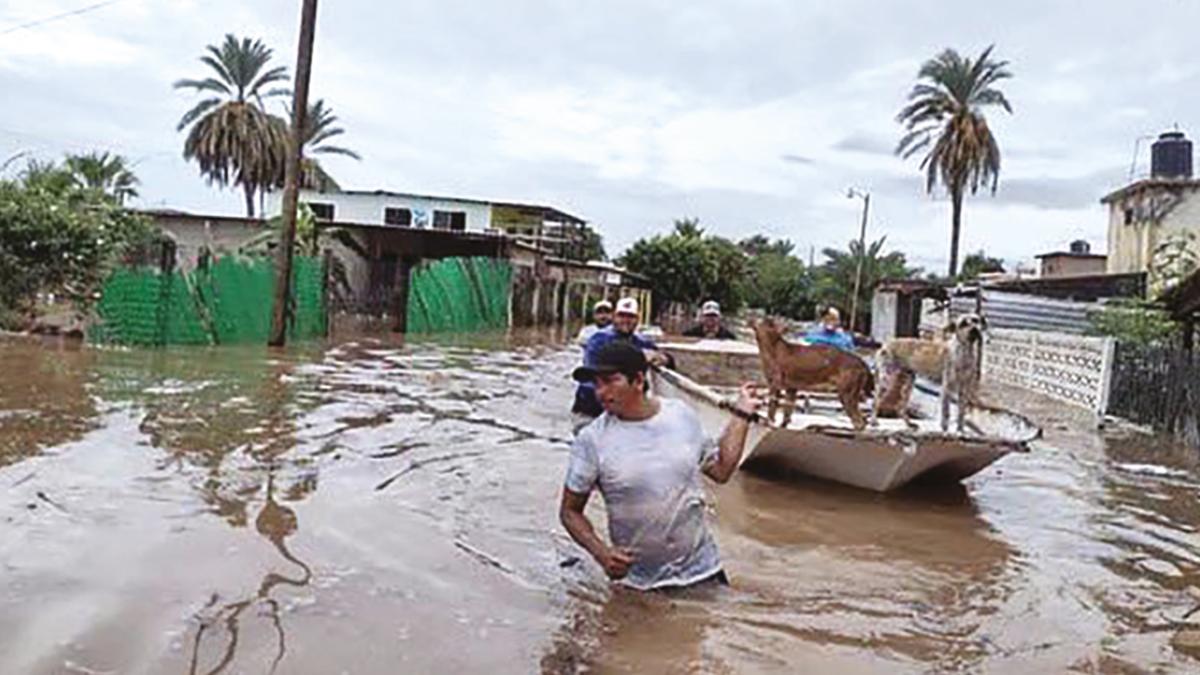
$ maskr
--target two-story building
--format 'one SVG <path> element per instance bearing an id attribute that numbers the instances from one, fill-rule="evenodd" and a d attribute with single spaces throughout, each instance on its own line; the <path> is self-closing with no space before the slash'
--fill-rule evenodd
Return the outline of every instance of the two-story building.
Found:
<path id="1" fill-rule="evenodd" d="M 1193 145 L 1180 131 L 1170 131 L 1160 135 L 1152 147 L 1151 176 L 1133 182 L 1105 196 L 1101 202 L 1109 207 L 1107 274 L 1115 274 L 1149 272 L 1157 247 L 1174 238 L 1187 237 L 1189 232 L 1200 242 L 1200 180 L 1193 178 Z"/>
<path id="2" fill-rule="evenodd" d="M 504 202 L 378 190 L 369 191 L 351 190 L 328 192 L 301 190 L 299 201 L 308 205 L 318 220 L 346 224 L 471 233 L 503 233 L 520 242 L 545 249 L 560 257 L 577 259 L 586 241 L 587 221 L 555 208 L 536 204 Z M 281 193 L 272 193 L 268 197 L 267 214 L 278 214 L 281 207 Z"/>

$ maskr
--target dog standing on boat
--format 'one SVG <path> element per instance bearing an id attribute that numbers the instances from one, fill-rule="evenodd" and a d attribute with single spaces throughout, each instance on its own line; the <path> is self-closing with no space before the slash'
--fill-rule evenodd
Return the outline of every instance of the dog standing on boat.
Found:
<path id="1" fill-rule="evenodd" d="M 795 406 L 798 390 L 809 390 L 825 385 L 834 385 L 843 409 L 857 430 L 866 427 L 867 421 L 860 407 L 874 388 L 872 373 L 863 360 L 854 354 L 829 345 L 802 345 L 787 342 L 783 336 L 783 327 L 774 319 L 768 317 L 751 324 L 755 333 L 769 393 L 767 419 L 773 422 L 781 393 L 786 392 L 787 400 L 784 407 L 782 427 L 788 426 Z"/>
<path id="2" fill-rule="evenodd" d="M 916 426 L 909 418 L 908 407 L 916 374 L 941 382 L 941 426 L 943 431 L 949 430 L 950 394 L 953 390 L 958 400 L 955 429 L 961 434 L 964 429 L 966 408 L 978 404 L 978 367 L 986 321 L 974 312 L 960 316 L 944 328 L 938 339 L 896 338 L 887 341 L 877 354 L 876 360 L 878 372 L 871 423 L 876 423 L 883 398 L 882 383 L 889 379 L 897 380 L 901 388 L 894 406 L 910 429 Z"/>

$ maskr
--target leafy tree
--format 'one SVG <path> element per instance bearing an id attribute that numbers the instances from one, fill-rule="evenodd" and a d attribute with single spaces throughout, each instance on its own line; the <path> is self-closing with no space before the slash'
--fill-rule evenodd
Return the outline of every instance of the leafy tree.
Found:
<path id="1" fill-rule="evenodd" d="M 1179 335 L 1179 326 L 1171 320 L 1166 312 L 1150 303 L 1135 299 L 1124 298 L 1109 300 L 1102 309 L 1089 315 L 1091 326 L 1090 332 L 1098 335 L 1111 336 L 1122 342 L 1143 346 L 1168 343 Z"/>
<path id="2" fill-rule="evenodd" d="M 209 44 L 200 60 L 214 72 L 204 79 L 181 79 L 174 83 L 176 89 L 191 89 L 207 96 L 182 116 L 177 129 L 191 128 L 184 142 L 184 158 L 197 161 L 203 176 L 211 183 L 240 186 L 244 192 L 247 215 L 254 216 L 254 193 L 276 185 L 285 157 L 287 123 L 271 116 L 264 110 L 263 99 L 286 93 L 286 89 L 270 89 L 271 85 L 288 81 L 285 67 L 268 67 L 273 53 L 262 41 L 227 34 L 220 48 Z"/>
<path id="3" fill-rule="evenodd" d="M 585 237 L 582 249 L 581 256 L 583 261 L 595 260 L 604 261 L 608 259 L 607 254 L 604 247 L 602 235 L 590 227 L 586 227 L 584 231 Z"/>
<path id="4" fill-rule="evenodd" d="M 136 187 L 140 182 L 133 173 L 124 157 L 106 151 L 66 156 L 64 166 L 78 186 L 86 189 L 97 190 L 108 195 L 119 204 L 123 204 L 129 198 L 139 196 Z"/>
<path id="5" fill-rule="evenodd" d="M 674 221 L 674 233 L 682 237 L 689 238 L 701 238 L 704 234 L 704 229 L 700 227 L 698 218 L 683 218 Z"/>
<path id="6" fill-rule="evenodd" d="M 718 281 L 719 265 L 708 245 L 700 237 L 684 236 L 675 233 L 667 236 L 660 235 L 635 242 L 623 257 L 621 263 L 631 271 L 649 278 L 655 298 L 654 307 L 663 308 L 670 303 L 697 303 Z"/>
<path id="7" fill-rule="evenodd" d="M 1004 273 L 1004 260 L 987 256 L 983 249 L 965 256 L 958 280 L 967 281 L 977 279 L 981 274 L 990 273 Z"/>
<path id="8" fill-rule="evenodd" d="M 906 159 L 919 152 L 926 152 L 920 166 L 926 175 L 926 191 L 932 192 L 936 184 L 942 183 L 951 197 L 952 219 L 949 277 L 954 278 L 958 272 L 958 255 L 963 200 L 966 190 L 976 193 L 980 185 L 990 184 L 993 194 L 997 186 L 1001 160 L 1000 149 L 983 113 L 983 107 L 997 105 L 1011 114 L 1012 109 L 1004 94 L 994 85 L 1011 76 L 1006 61 L 998 61 L 991 58 L 993 46 L 989 46 L 974 61 L 950 48 L 923 64 L 908 98 L 910 102 L 897 114 L 897 121 L 904 125 L 906 132 L 897 146 L 896 153 Z"/>
<path id="9" fill-rule="evenodd" d="M 753 257 L 769 253 L 774 253 L 784 256 L 790 256 L 794 251 L 794 244 L 789 240 L 783 239 L 779 239 L 772 242 L 769 238 L 762 234 L 757 234 L 739 241 L 738 245 L 746 254 Z"/>
<path id="10" fill-rule="evenodd" d="M 748 278 L 745 288 L 746 302 L 748 306 L 761 309 L 770 314 L 798 319 L 811 317 L 814 313 L 814 302 L 812 296 L 812 279 L 803 263 L 793 256 L 769 249 L 749 260 Z"/>
<path id="11" fill-rule="evenodd" d="M 84 307 L 91 304 L 110 270 L 128 253 L 147 244 L 156 236 L 151 225 L 143 218 L 122 208 L 114 196 L 76 185 L 69 172 L 50 163 L 32 163 L 19 179 L 0 181 L 0 313 L 9 316 L 30 312 L 40 292 L 54 292 Z"/>
<path id="12" fill-rule="evenodd" d="M 701 301 L 712 299 L 720 303 L 725 312 L 736 312 L 742 305 L 744 297 L 744 278 L 748 268 L 748 258 L 737 245 L 725 238 L 710 236 L 704 240 L 716 263 L 717 273 L 716 280 L 705 291 L 705 296 Z"/>
<path id="13" fill-rule="evenodd" d="M 862 276 L 857 305 L 856 331 L 865 329 L 869 324 L 874 287 L 883 279 L 912 278 L 920 274 L 921 269 L 908 267 L 905 255 L 897 251 L 882 253 L 887 237 L 882 237 L 862 248 L 858 240 L 850 240 L 848 251 L 826 248 L 822 252 L 826 259 L 819 269 L 815 271 L 814 296 L 823 305 L 831 305 L 839 307 L 847 318 L 851 308 L 857 268 L 859 257 L 863 255 Z"/>

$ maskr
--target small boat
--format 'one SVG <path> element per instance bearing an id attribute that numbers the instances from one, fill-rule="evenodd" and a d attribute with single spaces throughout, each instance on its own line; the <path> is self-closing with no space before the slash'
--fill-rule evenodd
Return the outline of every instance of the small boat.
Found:
<path id="1" fill-rule="evenodd" d="M 1027 452 L 1030 443 L 1041 436 L 1041 429 L 1025 416 L 995 407 L 981 406 L 968 410 L 964 434 L 941 430 L 939 392 L 928 383 L 919 380 L 912 397 L 914 430 L 899 419 L 879 419 L 877 425 L 856 431 L 831 392 L 801 392 L 789 426 L 763 418 L 752 422 L 741 464 L 762 463 L 799 473 L 880 492 L 894 490 L 918 478 L 939 481 L 961 481 L 1011 453 Z M 659 345 L 675 359 L 676 370 L 654 369 L 650 382 L 658 395 L 685 400 L 697 411 L 706 433 L 717 437 L 731 417 L 730 406 L 740 382 L 762 380 L 756 345 L 740 342 L 703 341 Z"/>

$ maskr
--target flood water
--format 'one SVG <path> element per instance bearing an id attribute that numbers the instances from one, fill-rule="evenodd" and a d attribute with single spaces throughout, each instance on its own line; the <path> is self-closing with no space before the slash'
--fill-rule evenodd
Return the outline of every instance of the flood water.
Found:
<path id="1" fill-rule="evenodd" d="M 716 534 L 733 587 L 670 595 L 616 591 L 557 525 L 557 503 L 568 450 L 570 381 L 577 352 L 546 333 L 411 341 L 363 338 L 274 352 L 258 347 L 125 351 L 0 341 L 0 673 L 950 672 L 1197 672 L 1200 661 L 1171 644 L 1200 600 L 1200 473 L 1194 455 L 1138 435 L 1099 436 L 1081 416 L 1041 401 L 1009 400 L 1045 426 L 1047 437 L 1028 455 L 1010 456 L 961 486 L 880 495 L 818 482 L 741 472 L 726 486 L 711 486 Z"/>

